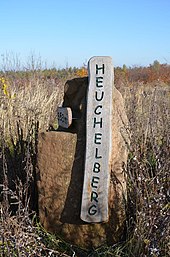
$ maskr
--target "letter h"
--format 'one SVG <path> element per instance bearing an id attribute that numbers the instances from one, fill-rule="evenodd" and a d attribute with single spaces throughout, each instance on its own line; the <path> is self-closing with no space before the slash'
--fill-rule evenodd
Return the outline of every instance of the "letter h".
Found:
<path id="1" fill-rule="evenodd" d="M 99 70 L 101 70 L 103 75 L 104 73 L 104 68 L 105 68 L 103 63 L 102 67 L 98 67 L 98 64 L 96 64 L 96 74 L 98 74 Z"/>

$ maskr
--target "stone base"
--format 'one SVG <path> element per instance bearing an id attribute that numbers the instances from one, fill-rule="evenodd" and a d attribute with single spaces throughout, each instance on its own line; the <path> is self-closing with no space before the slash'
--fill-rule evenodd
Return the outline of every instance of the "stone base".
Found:
<path id="1" fill-rule="evenodd" d="M 116 175 L 112 174 L 116 171 L 111 171 L 109 202 L 109 220 L 107 223 L 97 224 L 87 224 L 80 219 L 80 214 L 81 204 L 84 173 L 84 160 L 85 146 L 84 142 L 77 138 L 77 134 L 62 132 L 47 132 L 39 134 L 39 137 L 37 167 L 37 180 L 39 199 L 39 211 L 40 221 L 47 231 L 58 234 L 61 237 L 68 242 L 81 247 L 90 248 L 98 247 L 105 243 L 110 244 L 118 242 L 123 231 L 125 218 L 125 204 L 121 185 L 119 181 L 115 179 Z M 117 159 L 115 153 L 114 157 Z"/>

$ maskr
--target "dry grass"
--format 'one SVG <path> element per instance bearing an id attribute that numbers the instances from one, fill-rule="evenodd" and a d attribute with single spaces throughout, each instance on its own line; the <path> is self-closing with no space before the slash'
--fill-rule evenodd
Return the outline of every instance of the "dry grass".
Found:
<path id="1" fill-rule="evenodd" d="M 127 244 L 128 248 L 128 256 L 168 256 L 170 252 L 169 236 L 170 232 L 170 218 L 169 214 L 170 206 L 169 176 L 170 160 L 169 154 L 170 150 L 170 88 L 167 86 L 156 85 L 156 86 L 137 85 L 125 93 L 125 97 L 131 129 L 131 146 L 127 171 L 129 179 L 129 205 L 127 209 L 129 218 L 128 221 L 127 232 L 129 240 Z"/>
<path id="2" fill-rule="evenodd" d="M 39 122 L 39 128 L 43 130 L 47 130 L 50 122 L 55 117 L 51 117 L 53 116 L 56 110 L 55 109 L 57 105 L 61 104 L 62 99 L 63 95 L 63 90 L 62 85 L 59 81 L 57 85 L 54 81 L 41 79 L 32 77 L 28 80 L 15 81 L 7 82 L 9 85 L 7 89 L 10 95 L 14 97 L 9 97 L 0 89 L 0 98 L 1 102 L 0 115 L 1 115 L 0 126 L 7 135 L 13 135 L 17 130 L 16 126 L 17 122 L 19 122 L 25 136 L 33 122 Z"/>
<path id="3" fill-rule="evenodd" d="M 0 256 L 76 256 L 114 256 L 121 257 L 140 256 L 165 257 L 170 255 L 169 234 L 170 234 L 169 219 L 170 200 L 169 183 L 169 177 L 170 159 L 169 155 L 170 137 L 170 89 L 168 85 L 154 84 L 150 85 L 134 84 L 124 87 L 120 87 L 125 103 L 130 124 L 131 143 L 127 169 L 128 179 L 128 194 L 126 231 L 124 237 L 121 242 L 110 247 L 105 246 L 90 252 L 77 248 L 65 243 L 58 237 L 53 236 L 44 231 L 36 221 L 35 212 L 30 213 L 30 209 L 36 210 L 37 206 L 33 199 L 36 197 L 35 174 L 37 136 L 38 130 L 47 130 L 50 124 L 54 119 L 56 108 L 62 101 L 63 91 L 63 84 L 59 83 L 57 84 L 52 80 L 33 75 L 26 79 L 6 78 L 10 82 L 7 89 L 14 98 L 8 96 L 0 89 L 0 198 L 1 202 L 0 209 Z"/>

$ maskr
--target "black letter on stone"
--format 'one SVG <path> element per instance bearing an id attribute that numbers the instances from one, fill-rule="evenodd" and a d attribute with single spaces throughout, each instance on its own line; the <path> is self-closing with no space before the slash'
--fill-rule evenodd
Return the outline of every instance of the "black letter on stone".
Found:
<path id="1" fill-rule="evenodd" d="M 93 175 L 91 185 L 93 188 L 97 188 L 97 186 L 93 184 L 98 184 L 99 183 L 99 179 L 101 178 L 94 176 Z"/>
<path id="2" fill-rule="evenodd" d="M 96 74 L 98 74 L 98 71 L 101 70 L 102 70 L 103 75 L 104 73 L 104 65 L 103 63 L 102 67 L 98 67 L 97 63 L 96 66 Z"/>
<path id="3" fill-rule="evenodd" d="M 102 108 L 102 105 L 98 105 L 95 109 L 94 112 L 96 115 L 100 115 L 101 113 L 101 111 L 98 111 L 97 113 L 97 109 Z"/>
<path id="4" fill-rule="evenodd" d="M 92 128 L 95 128 L 98 123 L 100 126 L 101 129 L 102 127 L 102 118 L 100 118 L 100 121 L 96 121 L 96 117 L 94 117 L 94 127 Z"/>
<path id="5" fill-rule="evenodd" d="M 98 202 L 98 198 L 97 200 L 98 196 L 97 192 L 92 191 L 91 196 L 91 203 L 94 199 L 94 201 Z"/>
<path id="6" fill-rule="evenodd" d="M 95 157 L 97 159 L 99 159 L 103 157 L 99 155 L 98 154 L 98 148 L 96 148 Z"/>
<path id="7" fill-rule="evenodd" d="M 94 143 L 97 144 L 101 144 L 102 134 L 103 133 L 95 133 Z"/>
<path id="8" fill-rule="evenodd" d="M 94 163 L 93 172 L 95 173 L 99 173 L 100 171 L 100 163 L 96 162 Z"/>
<path id="9" fill-rule="evenodd" d="M 97 90 L 95 94 L 95 98 L 97 101 L 101 101 L 103 99 L 104 95 L 104 91 L 100 92 L 102 93 L 99 99 L 98 96 L 97 96 L 99 92 Z"/>
<path id="10" fill-rule="evenodd" d="M 88 214 L 91 215 L 95 215 L 97 211 L 96 209 L 96 205 L 92 205 L 88 210 Z"/>
<path id="11" fill-rule="evenodd" d="M 99 87 L 103 87 L 103 77 L 96 77 L 96 87 L 101 88 Z M 101 79 L 101 80 L 100 81 L 100 79 Z"/>

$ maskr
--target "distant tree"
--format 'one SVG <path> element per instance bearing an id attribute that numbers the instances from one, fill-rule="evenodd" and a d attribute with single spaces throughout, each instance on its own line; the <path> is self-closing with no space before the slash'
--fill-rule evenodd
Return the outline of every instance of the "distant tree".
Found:
<path id="1" fill-rule="evenodd" d="M 159 72 L 160 68 L 161 65 L 160 65 L 159 61 L 156 60 L 154 61 L 152 66 L 155 71 L 158 72 Z"/>
<path id="2" fill-rule="evenodd" d="M 124 63 L 123 65 L 123 70 L 126 74 L 127 70 L 127 67 Z"/>
<path id="3" fill-rule="evenodd" d="M 86 67 L 81 67 L 81 68 L 77 70 L 76 75 L 79 77 L 83 77 L 88 76 L 88 71 Z"/>

